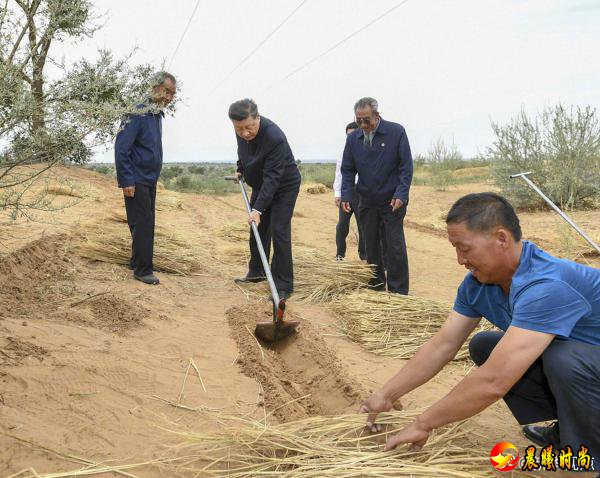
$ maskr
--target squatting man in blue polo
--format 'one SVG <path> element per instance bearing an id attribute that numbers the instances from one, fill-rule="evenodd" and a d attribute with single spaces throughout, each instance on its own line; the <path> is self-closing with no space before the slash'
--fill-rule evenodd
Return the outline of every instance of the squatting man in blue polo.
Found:
<path id="1" fill-rule="evenodd" d="M 529 439 L 540 446 L 554 445 L 556 449 L 570 446 L 574 450 L 583 445 L 588 448 L 597 471 L 600 464 L 600 270 L 551 256 L 531 242 L 522 240 L 519 220 L 512 206 L 502 197 L 493 192 L 465 195 L 453 205 L 446 219 L 449 239 L 456 251 L 458 262 L 469 270 L 458 290 L 453 311 L 436 335 L 423 345 L 404 367 L 362 405 L 360 411 L 368 413 L 367 426 L 377 432 L 376 414 L 391 409 L 394 402 L 407 393 L 432 379 L 456 354 L 483 317 L 502 330 L 481 332 L 474 336 L 469 345 L 470 356 L 479 367 L 472 371 L 444 397 L 418 416 L 415 421 L 387 440 L 386 449 L 392 449 L 404 443 L 420 449 L 433 429 L 473 416 L 503 398 Z M 550 426 L 528 425 L 549 420 L 557 420 Z"/>

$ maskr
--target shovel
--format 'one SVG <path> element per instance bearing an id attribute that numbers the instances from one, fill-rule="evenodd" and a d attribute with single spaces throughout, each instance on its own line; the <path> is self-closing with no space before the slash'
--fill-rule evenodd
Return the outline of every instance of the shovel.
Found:
<path id="1" fill-rule="evenodd" d="M 300 322 L 295 320 L 283 320 L 286 304 L 284 299 L 280 298 L 271 273 L 268 260 L 264 251 L 256 223 L 252 221 L 251 226 L 255 240 L 261 259 L 264 271 L 270 287 L 273 305 L 273 322 L 260 322 L 256 324 L 255 333 L 256 337 L 266 342 L 272 343 L 289 336 L 295 332 Z M 239 183 L 242 195 L 248 214 L 251 214 L 252 209 L 245 189 L 243 178 L 238 178 L 235 176 L 226 176 L 225 179 L 235 181 Z"/>
<path id="2" fill-rule="evenodd" d="M 544 199 L 549 206 L 553 209 L 587 242 L 600 254 L 600 247 L 580 228 L 574 222 L 570 217 L 566 214 L 547 197 L 527 176 L 533 173 L 530 171 L 510 175 L 511 180 L 512 179 L 520 177 L 537 193 Z"/>

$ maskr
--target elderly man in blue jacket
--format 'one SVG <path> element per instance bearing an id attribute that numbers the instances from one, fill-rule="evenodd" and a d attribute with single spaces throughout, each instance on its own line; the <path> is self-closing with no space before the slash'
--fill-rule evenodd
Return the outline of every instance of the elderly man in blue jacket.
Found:
<path id="1" fill-rule="evenodd" d="M 386 282 L 388 290 L 393 293 L 408 294 L 409 284 L 409 270 L 403 223 L 409 198 L 409 192 L 413 171 L 412 157 L 408 139 L 404 127 L 399 124 L 383 120 L 378 113 L 378 103 L 374 98 L 366 97 L 357 101 L 354 107 L 355 117 L 360 129 L 347 136 L 341 168 L 342 176 L 342 207 L 349 213 L 353 199 L 355 174 L 359 173 L 355 191 L 360 195 L 359 215 L 365 242 L 367 261 L 375 266 L 375 276 L 370 285 L 377 290 L 385 290 Z M 380 228 L 382 224 L 387 248 L 387 278 L 382 258 L 380 244 Z"/>
<path id="2" fill-rule="evenodd" d="M 160 281 L 153 273 L 153 253 L 155 218 L 156 185 L 162 168 L 163 159 L 162 140 L 162 126 L 163 110 L 173 99 L 176 93 L 176 79 L 169 73 L 162 71 L 153 76 L 151 94 L 147 102 L 138 106 L 137 111 L 127 116 L 123 121 L 115 142 L 115 161 L 118 186 L 123 189 L 128 224 L 132 237 L 132 250 L 130 266 L 136 279 L 148 284 L 156 285 Z"/>

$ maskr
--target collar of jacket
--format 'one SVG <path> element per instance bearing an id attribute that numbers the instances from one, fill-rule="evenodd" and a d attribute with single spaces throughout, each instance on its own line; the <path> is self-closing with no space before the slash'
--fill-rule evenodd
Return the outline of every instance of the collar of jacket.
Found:
<path id="1" fill-rule="evenodd" d="M 164 109 L 153 103 L 153 102 L 149 96 L 143 102 L 136 105 L 136 110 L 143 110 L 142 114 L 148 114 L 159 115 L 164 118 L 165 116 Z"/>
<path id="2" fill-rule="evenodd" d="M 386 134 L 387 130 L 386 121 L 384 121 L 380 116 L 379 122 L 374 132 L 375 133 Z M 359 131 L 358 138 L 364 138 L 364 131 L 360 128 Z"/>

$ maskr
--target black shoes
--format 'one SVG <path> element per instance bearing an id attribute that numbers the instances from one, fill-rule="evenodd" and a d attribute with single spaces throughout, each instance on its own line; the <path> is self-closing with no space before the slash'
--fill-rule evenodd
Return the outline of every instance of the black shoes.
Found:
<path id="1" fill-rule="evenodd" d="M 150 285 L 158 285 L 160 282 L 158 278 L 153 273 L 142 276 L 139 276 L 134 274 L 134 278 L 137 280 Z"/>
<path id="2" fill-rule="evenodd" d="M 559 423 L 555 420 L 551 425 L 547 426 L 526 425 L 522 429 L 525 436 L 530 440 L 540 446 L 544 447 L 552 443 L 556 447 L 560 446 Z"/>
<path id="3" fill-rule="evenodd" d="M 245 277 L 239 277 L 234 279 L 234 282 L 238 284 L 249 283 L 256 283 L 261 282 L 266 280 L 266 276 L 250 276 L 246 275 Z"/>

